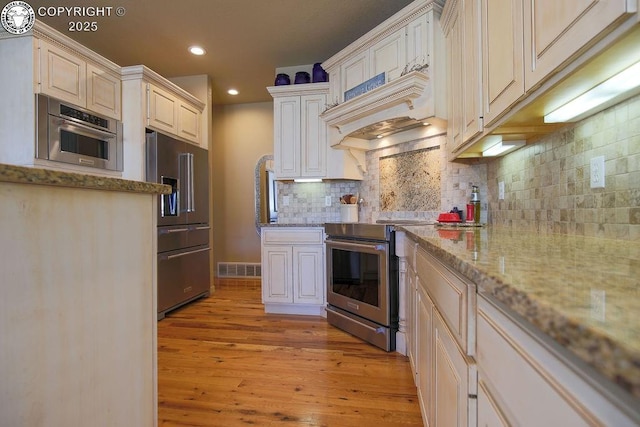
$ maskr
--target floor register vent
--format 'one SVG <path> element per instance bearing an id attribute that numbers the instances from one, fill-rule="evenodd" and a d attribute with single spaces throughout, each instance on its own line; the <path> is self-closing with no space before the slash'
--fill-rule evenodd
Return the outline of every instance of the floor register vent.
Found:
<path id="1" fill-rule="evenodd" d="M 219 262 L 217 266 L 218 266 L 218 277 L 261 277 L 261 264 L 259 263 Z"/>

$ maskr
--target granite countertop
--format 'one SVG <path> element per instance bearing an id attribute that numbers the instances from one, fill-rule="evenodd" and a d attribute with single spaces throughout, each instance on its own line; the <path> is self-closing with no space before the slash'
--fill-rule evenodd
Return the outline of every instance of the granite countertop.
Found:
<path id="1" fill-rule="evenodd" d="M 277 223 L 261 223 L 260 222 L 259 227 L 263 228 L 276 227 L 324 227 L 324 223 L 279 223 L 275 222 Z"/>
<path id="2" fill-rule="evenodd" d="M 588 364 L 636 397 L 640 397 L 640 242 L 550 234 L 541 234 L 500 227 L 464 228 L 448 228 L 433 226 L 404 226 L 400 228 L 432 254 L 477 285 L 479 293 L 489 295 L 505 305 Z"/>
<path id="3" fill-rule="evenodd" d="M 93 175 L 49 169 L 0 164 L 0 182 L 40 185 L 46 185 L 97 190 L 141 193 L 154 194 L 171 194 L 171 187 L 167 185 L 145 182 L 129 180 L 118 178 Z"/>

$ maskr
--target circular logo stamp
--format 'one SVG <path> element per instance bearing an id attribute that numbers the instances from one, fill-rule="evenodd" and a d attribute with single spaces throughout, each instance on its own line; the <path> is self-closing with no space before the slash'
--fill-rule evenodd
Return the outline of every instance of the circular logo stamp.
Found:
<path id="1" fill-rule="evenodd" d="M 12 1 L 3 8 L 0 17 L 0 21 L 3 28 L 9 33 L 18 35 L 27 32 L 33 28 L 35 21 L 35 13 L 32 7 L 27 3 L 23 1 Z"/>

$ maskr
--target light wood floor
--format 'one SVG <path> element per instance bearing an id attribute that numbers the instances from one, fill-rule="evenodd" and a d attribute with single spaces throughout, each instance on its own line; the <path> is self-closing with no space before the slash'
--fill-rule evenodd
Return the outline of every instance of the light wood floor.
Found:
<path id="1" fill-rule="evenodd" d="M 387 353 L 327 324 L 325 318 L 264 314 L 259 288 L 221 287 L 210 298 L 202 299 L 171 313 L 158 324 L 158 362 L 159 426 L 237 426 L 246 425 L 269 426 L 421 426 L 422 422 L 415 388 L 411 377 L 408 359 L 397 353 Z"/>

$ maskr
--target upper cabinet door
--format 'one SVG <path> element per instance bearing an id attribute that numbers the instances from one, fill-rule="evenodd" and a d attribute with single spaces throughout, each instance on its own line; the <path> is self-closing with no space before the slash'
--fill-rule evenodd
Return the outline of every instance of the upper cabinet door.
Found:
<path id="1" fill-rule="evenodd" d="M 87 79 L 86 70 L 86 63 L 83 59 L 55 46 L 41 40 L 39 49 L 40 69 L 40 91 L 57 99 L 69 102 L 80 107 L 86 107 L 86 83 Z"/>
<path id="2" fill-rule="evenodd" d="M 613 29 L 616 23 L 626 18 L 627 14 L 635 12 L 635 7 L 628 7 L 633 3 L 626 0 L 576 0 L 568 1 L 546 0 L 525 0 L 524 19 L 526 86 L 527 91 L 542 82 L 544 78 L 550 75 L 559 67 Z"/>
<path id="3" fill-rule="evenodd" d="M 90 63 L 87 63 L 87 108 L 91 110 L 114 118 L 120 120 L 121 116 L 121 82 L 119 78 L 101 69 Z"/>
<path id="4" fill-rule="evenodd" d="M 463 141 L 466 142 L 483 131 L 482 114 L 482 104 L 481 100 L 482 92 L 481 71 L 480 58 L 482 54 L 481 49 L 480 14 L 480 0 L 463 0 L 462 5 L 462 31 L 460 35 L 462 46 L 462 56 L 460 61 L 462 69 L 463 81 L 463 94 L 462 121 Z"/>
<path id="5" fill-rule="evenodd" d="M 196 108 L 184 102 L 179 102 L 178 107 L 178 125 L 177 134 L 181 137 L 197 144 L 200 144 L 201 134 L 201 117 L 202 113 Z"/>
<path id="6" fill-rule="evenodd" d="M 381 40 L 371 47 L 369 55 L 371 63 L 370 68 L 372 77 L 384 72 L 386 73 L 386 81 L 391 81 L 400 76 L 407 62 L 406 53 L 406 29 L 403 27 Z"/>
<path id="7" fill-rule="evenodd" d="M 300 140 L 301 160 L 300 175 L 306 177 L 324 177 L 326 173 L 327 140 L 326 133 L 326 123 L 319 118 L 326 105 L 326 96 L 323 94 L 301 96 L 300 105 L 301 109 L 300 118 Z"/>
<path id="8" fill-rule="evenodd" d="M 523 38 L 523 20 L 522 1 L 504 0 L 482 0 L 483 84 L 484 90 L 483 100 L 484 126 L 490 125 L 524 95 Z"/>
<path id="9" fill-rule="evenodd" d="M 365 51 L 350 58 L 341 65 L 340 70 L 342 86 L 339 100 L 344 101 L 344 92 L 355 87 L 360 84 L 369 79 L 370 74 L 369 70 L 370 66 L 368 51 Z"/>
<path id="10" fill-rule="evenodd" d="M 430 63 L 430 52 L 432 51 L 434 41 L 431 35 L 433 32 L 427 13 L 412 21 L 407 24 L 407 42 L 406 40 L 407 50 L 406 62 L 410 65 L 422 65 Z"/>
<path id="11" fill-rule="evenodd" d="M 289 96 L 287 97 L 278 97 L 274 99 L 274 160 L 277 178 L 297 178 L 301 176 L 300 166 L 301 164 L 300 119 L 301 110 L 300 105 L 300 96 Z"/>
<path id="12" fill-rule="evenodd" d="M 177 131 L 177 110 L 178 100 L 171 94 L 149 83 L 148 88 L 148 125 L 161 131 L 165 131 L 175 135 Z"/>

